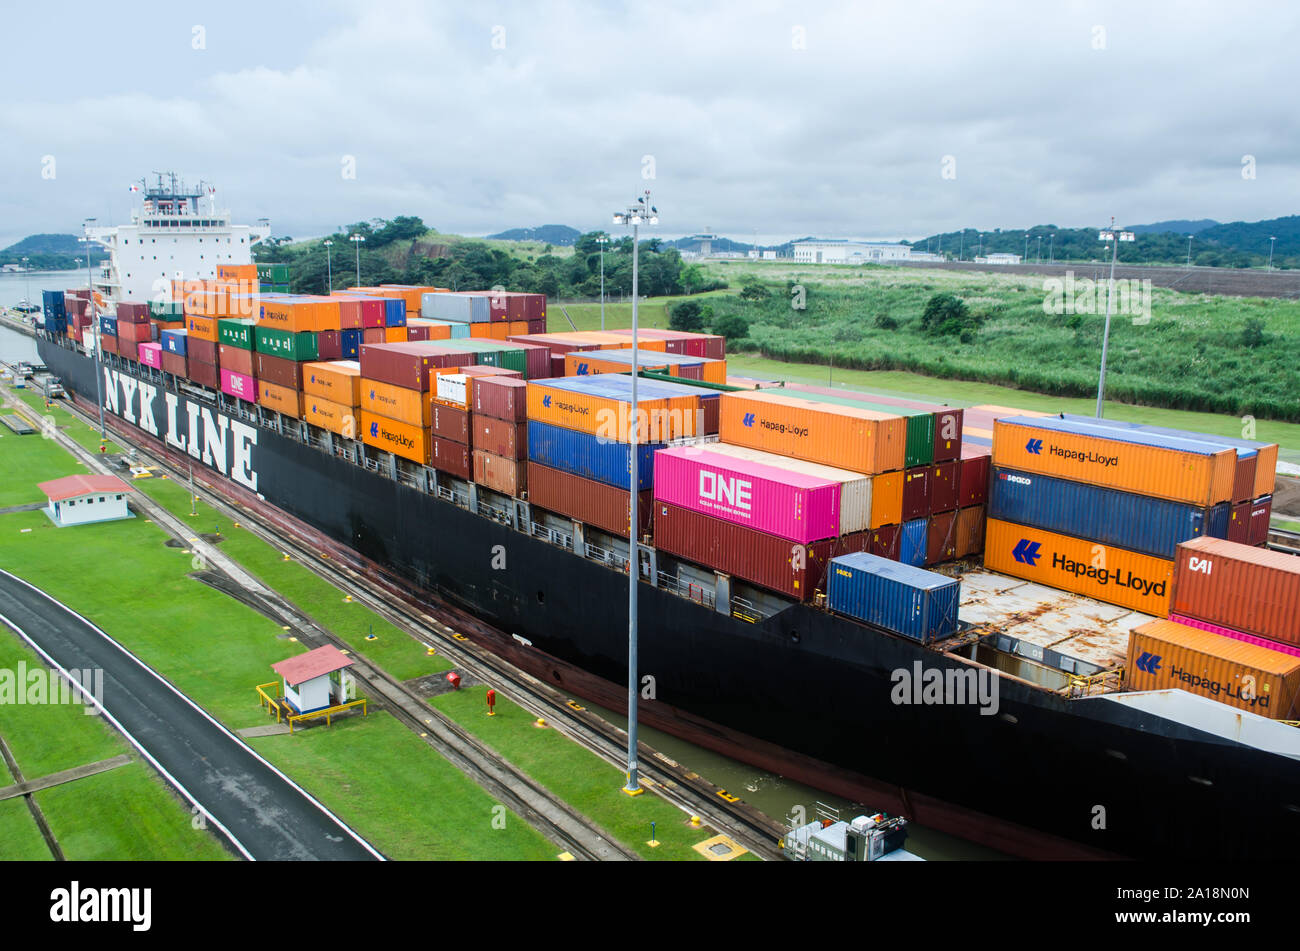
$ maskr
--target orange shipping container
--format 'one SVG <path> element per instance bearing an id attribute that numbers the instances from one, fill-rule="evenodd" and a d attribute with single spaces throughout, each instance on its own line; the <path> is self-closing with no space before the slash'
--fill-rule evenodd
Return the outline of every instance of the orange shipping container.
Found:
<path id="1" fill-rule="evenodd" d="M 426 428 L 431 425 L 432 417 L 431 393 L 397 386 L 389 383 L 361 378 L 359 385 L 359 406 L 362 411 L 376 414 L 411 425 L 417 425 Z"/>
<path id="2" fill-rule="evenodd" d="M 350 439 L 355 439 L 357 430 L 357 408 L 333 402 L 318 396 L 308 394 L 303 397 L 303 419 L 310 424 L 315 425 Z"/>
<path id="3" fill-rule="evenodd" d="M 304 299 L 282 300 L 262 300 L 258 322 L 261 325 L 294 332 L 314 331 L 318 330 L 318 315 L 322 306 L 317 301 Z"/>
<path id="4" fill-rule="evenodd" d="M 1197 452 L 1118 440 L 1090 434 L 1061 432 L 1056 429 L 1034 426 L 1031 419 L 1009 420 L 994 420 L 992 464 L 1034 474 L 1052 476 L 1205 507 L 1231 500 L 1237 461 L 1235 450 Z"/>
<path id="5" fill-rule="evenodd" d="M 986 519 L 984 565 L 988 569 L 1160 617 L 1168 616 L 1173 562 L 1101 544 L 994 519 Z"/>
<path id="6" fill-rule="evenodd" d="M 872 477 L 870 529 L 875 529 L 887 525 L 901 524 L 902 518 L 904 471 L 900 470 L 876 475 Z"/>
<path id="7" fill-rule="evenodd" d="M 473 481 L 503 494 L 520 497 L 527 488 L 527 476 L 528 464 L 526 460 L 518 461 L 506 458 L 481 450 L 473 450 Z"/>
<path id="8" fill-rule="evenodd" d="M 307 363 L 303 365 L 302 372 L 303 390 L 305 394 L 315 395 L 340 404 L 356 407 L 360 405 L 361 380 L 359 362 L 350 360 Z"/>
<path id="9" fill-rule="evenodd" d="M 906 421 L 903 417 L 856 407 L 814 402 L 764 391 L 744 392 L 724 392 L 720 398 L 720 437 L 722 441 L 869 474 L 903 469 L 906 437 Z"/>
<path id="10" fill-rule="evenodd" d="M 188 336 L 210 341 L 215 343 L 218 339 L 218 322 L 216 318 L 191 315 L 186 317 L 186 327 Z"/>
<path id="11" fill-rule="evenodd" d="M 1288 720 L 1296 719 L 1297 691 L 1300 687 L 1300 658 L 1260 646 L 1166 620 L 1156 620 L 1134 629 L 1130 635 L 1125 681 L 1128 690 L 1180 689 L 1270 718 Z"/>
<path id="12" fill-rule="evenodd" d="M 388 327 L 384 328 L 385 334 L 385 342 L 392 343 L 406 342 L 408 339 L 408 332 L 406 326 L 398 326 L 394 327 Z"/>
<path id="13" fill-rule="evenodd" d="M 519 320 L 515 321 L 510 321 L 506 322 L 507 336 L 520 335 L 526 335 L 528 332 L 528 326 L 529 322 L 526 320 Z"/>
<path id="14" fill-rule="evenodd" d="M 368 445 L 424 465 L 429 465 L 430 432 L 425 428 L 362 410 L 361 415 L 361 433 L 363 441 Z"/>
<path id="15" fill-rule="evenodd" d="M 490 331 L 491 325 L 489 322 L 470 323 L 470 337 L 477 339 L 491 339 Z"/>
<path id="16" fill-rule="evenodd" d="M 635 424 L 632 417 L 630 400 L 568 390 L 539 381 L 527 384 L 527 418 L 587 433 L 620 443 L 628 441 L 635 426 L 638 442 L 665 442 L 672 439 L 700 435 L 696 432 L 697 418 L 701 418 L 699 395 L 691 395 L 649 400 L 639 398 Z"/>
<path id="17" fill-rule="evenodd" d="M 295 418 L 302 418 L 302 394 L 294 389 L 258 380 L 258 404 L 264 407 Z"/>

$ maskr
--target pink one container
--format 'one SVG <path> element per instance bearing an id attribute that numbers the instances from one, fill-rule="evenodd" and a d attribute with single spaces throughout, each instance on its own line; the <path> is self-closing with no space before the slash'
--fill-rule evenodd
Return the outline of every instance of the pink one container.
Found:
<path id="1" fill-rule="evenodd" d="M 654 458 L 654 499 L 803 544 L 839 536 L 841 483 L 771 466 L 709 452 L 706 446 L 680 446 L 656 451 Z"/>
<path id="2" fill-rule="evenodd" d="M 162 346 L 158 343 L 141 343 L 138 347 L 138 352 L 139 362 L 143 364 L 157 369 L 161 369 L 161 358 Z"/>
<path id="3" fill-rule="evenodd" d="M 220 372 L 221 388 L 222 392 L 249 402 L 257 402 L 257 385 L 254 377 L 222 368 Z"/>
<path id="4" fill-rule="evenodd" d="M 1193 618 L 1177 614 L 1169 614 L 1169 620 L 1181 624 L 1215 633 L 1236 640 L 1273 650 L 1293 656 L 1300 657 L 1300 647 L 1274 641 L 1248 633 L 1238 631 Z"/>

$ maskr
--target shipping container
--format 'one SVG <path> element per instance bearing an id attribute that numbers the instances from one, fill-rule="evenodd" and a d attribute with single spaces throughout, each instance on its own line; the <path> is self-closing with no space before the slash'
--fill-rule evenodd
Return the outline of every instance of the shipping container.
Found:
<path id="1" fill-rule="evenodd" d="M 886 411 L 896 407 L 929 412 L 934 417 L 934 438 L 932 458 L 935 462 L 951 461 L 959 458 L 964 426 L 964 409 L 893 396 L 798 383 L 784 383 L 786 390 L 796 396 L 801 392 L 816 392 L 859 400 L 865 403 L 875 404 L 875 408 Z"/>
<path id="2" fill-rule="evenodd" d="M 471 419 L 473 434 L 471 444 L 476 450 L 480 449 L 498 456 L 512 460 L 527 460 L 527 422 L 520 423 L 474 414 Z"/>
<path id="3" fill-rule="evenodd" d="M 186 319 L 187 336 L 191 339 L 202 339 L 216 342 L 218 326 L 215 318 L 189 315 Z"/>
<path id="4" fill-rule="evenodd" d="M 1168 615 L 1174 562 L 1084 539 L 1080 539 L 991 518 L 986 519 L 984 565 L 988 569 L 1160 617 Z"/>
<path id="5" fill-rule="evenodd" d="M 116 337 L 118 336 L 117 327 L 117 318 L 106 315 L 99 316 L 99 327 L 101 334 Z"/>
<path id="6" fill-rule="evenodd" d="M 531 504 L 626 538 L 630 524 L 630 494 L 626 487 L 620 488 L 534 462 L 528 462 L 528 496 Z M 639 492 L 638 511 L 639 536 L 650 535 L 654 511 L 652 491 Z"/>
<path id="7" fill-rule="evenodd" d="M 421 317 L 426 318 L 456 321 L 467 323 L 487 323 L 490 319 L 490 302 L 488 297 L 459 293 L 426 293 L 422 297 L 419 310 Z"/>
<path id="8" fill-rule="evenodd" d="M 473 481 L 500 493 L 521 498 L 527 490 L 528 462 L 504 457 L 476 448 L 473 452 Z"/>
<path id="9" fill-rule="evenodd" d="M 258 327 L 294 333 L 311 332 L 324 329 L 339 329 L 339 326 L 329 327 L 323 326 L 324 321 L 325 308 L 321 301 L 314 298 L 296 297 L 281 299 L 263 299 L 259 305 Z M 339 315 L 336 302 L 333 308 L 334 316 Z"/>
<path id="10" fill-rule="evenodd" d="M 319 355 L 316 333 L 310 332 L 293 332 L 260 325 L 255 328 L 255 348 L 257 352 L 301 362 L 317 360 Z"/>
<path id="11" fill-rule="evenodd" d="M 626 443 L 608 441 L 589 433 L 530 419 L 528 423 L 528 452 L 530 461 L 619 487 L 628 486 L 631 478 L 631 446 Z M 663 443 L 641 443 L 636 446 L 638 492 L 650 489 L 653 484 L 653 453 L 665 447 Z"/>
<path id="12" fill-rule="evenodd" d="M 162 369 L 161 356 L 161 345 L 156 343 L 141 343 L 138 348 L 138 358 L 141 363 L 156 369 Z"/>
<path id="13" fill-rule="evenodd" d="M 869 532 L 868 545 L 867 549 L 870 553 L 896 561 L 900 559 L 901 533 L 901 524 L 890 524 L 878 527 Z"/>
<path id="14" fill-rule="evenodd" d="M 907 424 L 903 418 L 851 407 L 809 401 L 767 392 L 727 392 L 721 395 L 719 434 L 722 441 L 870 474 L 903 468 Z"/>
<path id="15" fill-rule="evenodd" d="M 1102 543 L 1168 560 L 1173 559 L 1179 543 L 1208 534 L 1226 534 L 1226 522 L 1215 527 L 1216 518 L 1228 514 L 1226 509 L 1196 506 L 1085 483 L 994 467 L 988 506 L 990 517 Z"/>
<path id="16" fill-rule="evenodd" d="M 152 342 L 153 326 L 147 320 L 139 323 L 130 323 L 118 320 L 117 327 L 117 335 L 119 339 L 135 342 Z"/>
<path id="17" fill-rule="evenodd" d="M 219 357 L 217 343 L 201 338 L 188 338 L 187 343 L 187 357 L 191 360 L 197 360 L 204 363 L 217 364 Z"/>
<path id="18" fill-rule="evenodd" d="M 165 330 L 160 333 L 160 343 L 165 351 L 174 354 L 185 356 L 187 351 L 187 334 L 185 330 Z"/>
<path id="19" fill-rule="evenodd" d="M 131 361 L 138 361 L 138 355 L 137 350 L 139 345 L 136 341 L 118 338 L 117 343 L 117 353 L 124 358 Z M 104 340 L 112 340 L 115 338 L 105 337 Z"/>
<path id="20" fill-rule="evenodd" d="M 256 377 L 260 380 L 269 382 L 296 390 L 301 391 L 302 385 L 301 363 L 259 352 L 255 354 Z"/>
<path id="21" fill-rule="evenodd" d="M 359 410 L 351 405 L 337 403 L 315 394 L 305 393 L 302 400 L 303 410 L 302 418 L 307 422 L 349 439 L 357 438 Z"/>
<path id="22" fill-rule="evenodd" d="M 627 442 L 635 434 L 638 442 L 662 442 L 677 438 L 697 435 L 702 422 L 698 417 L 701 409 L 698 389 L 682 385 L 646 380 L 637 381 L 637 411 L 634 418 L 631 409 L 632 377 L 607 374 L 594 377 L 577 377 L 529 381 L 526 399 L 529 419 L 570 428 L 620 442 Z"/>
<path id="23" fill-rule="evenodd" d="M 163 350 L 161 354 L 161 367 L 164 372 L 183 377 L 186 373 L 186 358 L 184 355 L 173 353 Z"/>
<path id="24" fill-rule="evenodd" d="M 254 352 L 223 344 L 219 344 L 217 348 L 217 364 L 223 370 L 227 369 L 251 377 L 256 373 L 254 357 Z"/>
<path id="25" fill-rule="evenodd" d="M 1130 633 L 1125 679 L 1125 689 L 1143 691 L 1150 690 L 1179 689 L 1218 701 L 1226 705 L 1274 719 L 1292 720 L 1297 718 L 1297 690 L 1300 686 L 1300 658 L 1259 646 L 1167 620 L 1156 620 L 1136 628 Z"/>
<path id="26" fill-rule="evenodd" d="M 1214 538 L 1199 538 L 1179 545 L 1175 559 L 1171 612 L 1269 639 L 1300 646 L 1300 557 Z"/>
<path id="27" fill-rule="evenodd" d="M 930 465 L 929 492 L 929 510 L 931 514 L 957 510 L 959 504 L 958 461 L 946 461 Z"/>
<path id="28" fill-rule="evenodd" d="M 1267 544 L 1271 520 L 1272 496 L 1267 496 L 1255 501 L 1250 508 L 1246 544 L 1254 546 L 1261 546 Z"/>
<path id="29" fill-rule="evenodd" d="M 254 349 L 254 339 L 256 324 L 254 320 L 239 318 L 226 318 L 218 320 L 218 343 L 224 345 L 250 351 Z"/>
<path id="30" fill-rule="evenodd" d="M 223 393 L 252 403 L 257 403 L 257 383 L 252 376 L 222 367 L 220 371 L 220 388 Z"/>
<path id="31" fill-rule="evenodd" d="M 662 340 L 667 345 L 676 347 L 673 351 L 686 355 L 721 360 L 726 359 L 725 338 L 720 335 L 695 333 L 651 328 L 638 328 L 638 341 L 642 338 Z M 632 332 L 630 328 L 609 331 L 615 334 L 631 336 Z"/>
<path id="32" fill-rule="evenodd" d="M 902 486 L 901 517 L 904 522 L 927 517 L 930 511 L 930 483 L 933 474 L 930 466 L 920 466 L 904 470 Z"/>
<path id="33" fill-rule="evenodd" d="M 867 553 L 856 553 L 835 558 L 831 561 L 826 584 L 827 605 L 831 610 L 901 635 L 926 643 L 950 637 L 957 632 L 960 597 L 960 582 L 956 579 Z"/>
<path id="34" fill-rule="evenodd" d="M 340 330 L 340 359 L 358 359 L 362 333 L 361 329 L 345 330 Z"/>
<path id="35" fill-rule="evenodd" d="M 1098 484 L 1125 491 L 1204 506 L 1231 500 L 1236 461 L 1234 450 L 1207 443 L 1132 430 L 1114 429 L 1051 417 L 1010 417 L 994 420 L 993 464 L 1024 472 Z"/>
<path id="36" fill-rule="evenodd" d="M 1300 646 L 1285 643 L 1276 641 L 1228 628 L 1208 622 L 1171 612 L 1168 620 L 1190 627 L 1212 632 L 1221 636 L 1263 647 L 1295 657 L 1300 657 Z"/>
<path id="37" fill-rule="evenodd" d="M 360 382 L 359 398 L 359 408 L 370 412 L 413 425 L 428 428 L 432 420 L 433 405 L 429 393 L 397 386 L 380 381 L 372 380 L 363 377 Z"/>
<path id="38" fill-rule="evenodd" d="M 934 462 L 935 430 L 935 418 L 931 411 L 872 403 L 855 395 L 843 394 L 818 388 L 804 388 L 796 389 L 785 387 L 789 395 L 796 398 L 870 410 L 888 416 L 901 416 L 905 421 L 905 436 L 904 467 L 923 466 Z"/>
<path id="39" fill-rule="evenodd" d="M 432 349 L 428 343 L 408 343 L 402 344 L 363 344 L 360 349 L 360 363 L 362 375 L 367 379 L 381 381 L 400 387 L 428 392 L 430 386 L 429 370 L 435 367 L 458 366 L 460 361 L 449 359 L 447 354 Z"/>
<path id="40" fill-rule="evenodd" d="M 960 448 L 961 457 L 958 473 L 958 506 L 963 507 L 986 504 L 991 473 L 991 448 L 972 443 L 963 443 Z"/>
<path id="41" fill-rule="evenodd" d="M 431 430 L 434 435 L 442 439 L 459 443 L 466 446 L 474 445 L 473 438 L 474 430 L 471 424 L 471 417 L 468 411 L 436 402 L 431 404 Z"/>
<path id="42" fill-rule="evenodd" d="M 473 391 L 473 413 L 523 423 L 527 418 L 527 383 L 523 380 L 498 377 L 476 379 Z"/>
<path id="43" fill-rule="evenodd" d="M 220 376 L 217 366 L 198 360 L 191 356 L 186 359 L 186 375 L 193 383 L 215 390 L 220 387 Z"/>
<path id="44" fill-rule="evenodd" d="M 428 432 L 422 427 L 415 426 L 362 410 L 361 415 L 361 433 L 363 442 L 373 447 L 424 465 L 430 465 L 430 440 Z"/>
<path id="45" fill-rule="evenodd" d="M 432 450 L 429 464 L 436 468 L 468 481 L 473 480 L 472 450 L 466 444 L 436 436 L 432 440 Z"/>
<path id="46" fill-rule="evenodd" d="M 934 565 L 954 560 L 957 556 L 957 525 L 957 511 L 948 511 L 933 514 L 927 520 L 927 533 L 925 565 Z"/>
<path id="47" fill-rule="evenodd" d="M 565 355 L 566 376 L 587 375 L 598 373 L 630 373 L 634 355 L 639 370 L 658 370 L 674 377 L 681 376 L 717 384 L 726 384 L 726 362 L 668 352 L 658 352 L 639 347 L 635 351 L 630 347 L 625 349 L 592 351 L 572 351 Z"/>
<path id="48" fill-rule="evenodd" d="M 984 542 L 986 511 L 984 506 L 975 506 L 958 510 L 955 526 L 955 558 L 963 558 L 983 553 Z"/>
<path id="49" fill-rule="evenodd" d="M 116 305 L 116 317 L 124 322 L 147 322 L 150 316 L 148 302 L 119 301 Z"/>
<path id="50" fill-rule="evenodd" d="M 302 368 L 304 393 L 317 396 L 345 406 L 358 407 L 361 402 L 361 376 L 359 361 L 335 361 L 326 363 L 318 362 L 305 364 Z"/>
<path id="51" fill-rule="evenodd" d="M 258 379 L 258 404 L 263 407 L 293 418 L 301 418 L 303 396 L 295 388 L 287 387 Z"/>
<path id="52" fill-rule="evenodd" d="M 899 537 L 899 562 L 917 567 L 923 566 L 928 555 L 928 521 L 925 517 L 903 522 L 900 528 Z"/>
<path id="53" fill-rule="evenodd" d="M 885 525 L 899 525 L 903 520 L 903 497 L 905 478 L 905 471 L 894 471 L 871 476 L 871 514 L 869 528 L 873 529 Z"/>

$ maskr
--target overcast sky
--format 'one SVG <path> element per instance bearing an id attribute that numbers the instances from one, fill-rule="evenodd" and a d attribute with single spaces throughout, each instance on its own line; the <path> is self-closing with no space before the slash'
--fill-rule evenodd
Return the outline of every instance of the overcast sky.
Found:
<path id="1" fill-rule="evenodd" d="M 609 229 L 609 214 L 649 187 L 667 235 L 710 229 L 735 236 L 918 236 L 959 227 L 1094 226 L 1114 215 L 1127 225 L 1174 218 L 1253 220 L 1300 212 L 1300 108 L 1296 107 L 1300 6 L 1214 3 L 720 3 L 662 0 L 643 5 L 530 2 L 178 2 L 5 4 L 0 113 L 0 248 L 31 232 L 77 232 L 84 216 L 121 224 L 130 212 L 129 184 L 156 170 L 213 182 L 238 223 L 269 216 L 275 235 L 311 236 L 362 218 L 415 214 L 442 231 L 475 234 L 545 223 Z"/>

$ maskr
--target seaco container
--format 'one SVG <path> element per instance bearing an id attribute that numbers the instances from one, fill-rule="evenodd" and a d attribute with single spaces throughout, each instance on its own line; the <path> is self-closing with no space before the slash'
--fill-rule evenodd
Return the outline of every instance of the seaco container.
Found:
<path id="1" fill-rule="evenodd" d="M 325 363 L 308 363 L 303 368 L 303 390 L 305 394 L 312 394 L 343 405 L 359 406 L 361 386 L 360 365 L 358 361 L 334 361 Z"/>
<path id="2" fill-rule="evenodd" d="M 1273 640 L 1300 646 L 1300 557 L 1214 538 L 1199 538 L 1180 545 L 1175 558 L 1171 612 Z"/>
<path id="3" fill-rule="evenodd" d="M 1112 429 L 1088 423 L 1051 417 L 1008 417 L 994 420 L 993 465 L 1036 474 L 1049 475 L 1202 506 L 1231 500 L 1236 464 L 1235 451 L 1218 445 L 1132 430 Z"/>
<path id="4" fill-rule="evenodd" d="M 984 564 L 988 569 L 1160 617 L 1168 615 L 1170 583 L 1174 562 L 1110 546 L 995 519 L 987 518 L 985 531 Z"/>
<path id="5" fill-rule="evenodd" d="M 1296 718 L 1297 691 L 1300 687 L 1300 658 L 1280 652 L 1167 620 L 1156 620 L 1133 629 L 1130 635 L 1125 679 L 1127 688 L 1134 690 L 1157 690 L 1175 688 L 1213 699 L 1232 707 L 1275 719 L 1290 720 Z"/>
<path id="6" fill-rule="evenodd" d="M 654 454 L 654 499 L 804 544 L 840 535 L 840 501 L 841 483 L 774 466 L 710 452 L 708 446 L 687 446 L 664 449 Z"/>
<path id="7" fill-rule="evenodd" d="M 619 488 L 529 461 L 527 475 L 529 500 L 531 504 L 626 538 L 630 523 L 630 496 L 627 488 Z M 651 532 L 654 509 L 652 492 L 639 493 L 638 502 L 639 537 Z"/>
<path id="8" fill-rule="evenodd" d="M 675 438 L 698 435 L 702 427 L 699 389 L 685 385 L 649 380 L 637 380 L 637 411 L 634 423 L 631 408 L 632 377 L 618 374 L 528 381 L 527 418 L 600 436 L 609 441 L 628 442 L 634 433 L 638 442 L 665 442 Z"/>
<path id="9" fill-rule="evenodd" d="M 1198 506 L 1057 478 L 995 467 L 988 504 L 989 517 L 1063 534 L 1088 539 L 1165 559 L 1173 559 L 1179 543 L 1207 534 L 1226 535 L 1226 508 Z"/>
<path id="10" fill-rule="evenodd" d="M 1171 612 L 1169 620 L 1186 626 L 1208 631 L 1232 639 L 1253 644 L 1296 657 L 1300 657 L 1300 647 L 1293 645 L 1264 638 L 1231 629 L 1197 619 Z"/>
<path id="11" fill-rule="evenodd" d="M 869 474 L 902 469 L 905 456 L 906 422 L 902 417 L 836 404 L 820 403 L 763 391 L 724 392 L 720 398 L 719 434 L 721 441 Z"/>
<path id="12" fill-rule="evenodd" d="M 945 638 L 957 633 L 961 583 L 956 579 L 867 553 L 855 553 L 834 558 L 830 563 L 826 587 L 827 605 L 831 610 L 901 635 L 926 643 Z"/>
<path id="13" fill-rule="evenodd" d="M 627 443 L 607 441 L 588 433 L 530 419 L 527 428 L 528 457 L 530 461 L 622 488 L 629 486 L 631 473 L 631 446 Z M 653 453 L 666 445 L 662 443 L 641 443 L 636 446 L 638 492 L 650 489 L 653 482 Z"/>

